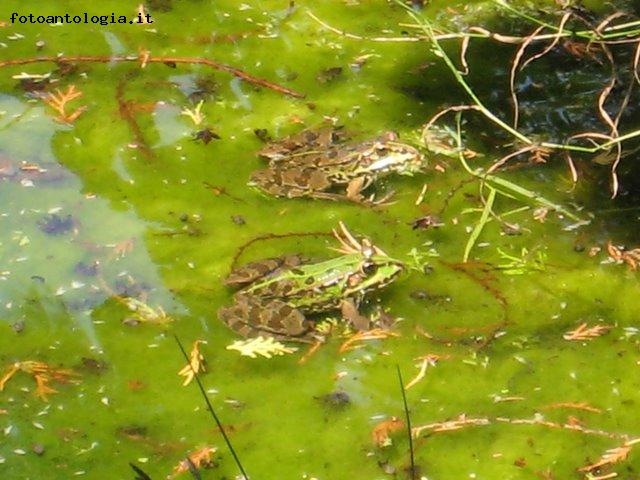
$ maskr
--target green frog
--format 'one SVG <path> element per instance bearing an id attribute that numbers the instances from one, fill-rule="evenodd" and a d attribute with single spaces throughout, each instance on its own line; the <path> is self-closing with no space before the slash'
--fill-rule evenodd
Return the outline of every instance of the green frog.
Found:
<path id="1" fill-rule="evenodd" d="M 312 342 L 322 338 L 315 330 L 315 322 L 308 316 L 340 310 L 353 323 L 356 329 L 367 329 L 370 325 L 365 317 L 353 314 L 367 293 L 382 288 L 395 280 L 404 269 L 403 263 L 390 257 L 366 238 L 359 241 L 349 232 L 344 224 L 340 222 L 340 230 L 334 230 L 334 234 L 341 246 L 338 250 L 342 256 L 319 262 L 312 262 L 297 255 L 293 255 L 253 262 L 233 271 L 226 280 L 225 284 L 242 287 L 235 295 L 233 304 L 218 311 L 219 318 L 233 330 L 245 337 L 265 336 L 287 341 Z"/>
<path id="2" fill-rule="evenodd" d="M 268 168 L 255 171 L 252 175 L 249 183 L 274 196 L 291 198 L 306 196 L 319 199 L 344 200 L 375 205 L 386 202 L 392 194 L 385 195 L 384 198 L 376 200 L 374 194 L 367 197 L 361 193 L 382 177 L 393 172 L 405 175 L 411 175 L 422 170 L 424 166 L 424 157 L 413 147 L 399 142 L 397 134 L 389 131 L 374 140 L 357 143 L 345 142 L 345 133 L 339 128 L 326 128 L 318 131 L 309 130 L 268 145 L 257 153 L 270 162 Z"/>

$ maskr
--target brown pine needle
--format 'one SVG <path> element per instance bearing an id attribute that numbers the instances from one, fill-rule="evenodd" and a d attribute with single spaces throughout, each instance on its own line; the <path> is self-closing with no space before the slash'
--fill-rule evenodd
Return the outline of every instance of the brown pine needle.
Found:
<path id="1" fill-rule="evenodd" d="M 343 353 L 347 351 L 363 347 L 363 344 L 358 344 L 358 342 L 369 340 L 384 339 L 390 337 L 399 337 L 399 334 L 382 328 L 375 328 L 370 330 L 358 332 L 347 339 L 339 348 L 339 353 Z"/>
<path id="2" fill-rule="evenodd" d="M 540 426 L 552 429 L 567 430 L 584 434 L 614 439 L 623 440 L 626 446 L 640 442 L 640 439 L 629 440 L 629 435 L 597 429 L 590 428 L 575 421 L 575 419 L 562 423 L 545 420 L 543 416 L 537 415 L 531 418 L 520 418 L 498 417 L 491 418 L 483 417 L 469 417 L 464 412 L 455 419 L 432 423 L 419 426 L 412 429 L 414 437 L 418 437 L 424 432 L 428 435 L 436 433 L 448 432 L 470 427 L 494 425 L 494 424 L 503 423 L 513 425 L 527 425 Z"/>
<path id="3" fill-rule="evenodd" d="M 475 426 L 490 425 L 491 423 L 490 419 L 486 418 L 467 418 L 467 415 L 463 413 L 456 418 L 457 419 L 433 423 L 416 427 L 412 429 L 413 437 L 418 437 L 423 431 L 427 431 L 431 433 L 452 431 L 471 426 Z"/>
<path id="4" fill-rule="evenodd" d="M 601 413 L 602 411 L 601 409 L 591 406 L 586 402 L 559 402 L 561 403 L 556 403 L 549 405 L 543 408 L 549 409 L 553 409 L 568 408 L 581 410 L 590 412 L 595 413 Z"/>
<path id="5" fill-rule="evenodd" d="M 420 369 L 419 370 L 418 374 L 411 380 L 405 385 L 405 391 L 412 387 L 419 382 L 425 377 L 426 371 L 429 366 L 435 367 L 438 361 L 443 358 L 449 358 L 434 354 L 428 354 L 414 359 L 422 361 L 415 366 Z"/>
<path id="6" fill-rule="evenodd" d="M 303 364 L 307 362 L 319 349 L 325 342 L 323 341 L 315 341 L 309 348 L 302 357 L 298 360 L 298 364 Z"/>
<path id="7" fill-rule="evenodd" d="M 591 327 L 587 327 L 587 322 L 581 324 L 574 330 L 568 332 L 563 335 L 563 339 L 571 341 L 580 341 L 589 340 L 603 335 L 614 326 L 608 325 L 596 325 Z"/>
<path id="8" fill-rule="evenodd" d="M 627 459 L 628 455 L 634 444 L 640 443 L 640 438 L 626 441 L 622 446 L 610 449 L 605 452 L 597 462 L 582 467 L 577 471 L 584 472 L 590 472 L 604 466 L 618 463 Z"/>

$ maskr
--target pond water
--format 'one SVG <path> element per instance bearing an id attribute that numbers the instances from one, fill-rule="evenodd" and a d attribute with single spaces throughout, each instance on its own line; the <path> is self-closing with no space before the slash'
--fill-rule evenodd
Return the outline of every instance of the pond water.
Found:
<path id="1" fill-rule="evenodd" d="M 0 479 L 135 478 L 131 462 L 155 478 L 166 478 L 187 455 L 207 446 L 217 447 L 216 467 L 199 471 L 202 478 L 235 478 L 239 472 L 194 383 L 182 387 L 184 360 L 173 336 L 177 335 L 189 350 L 197 339 L 207 364 L 201 380 L 250 478 L 357 479 L 409 478 L 410 455 L 406 432 L 393 432 L 388 446 L 377 446 L 372 435 L 405 417 L 396 366 L 408 384 L 425 367 L 425 375 L 406 391 L 415 437 L 415 461 L 424 479 L 592 478 L 617 471 L 621 478 L 637 478 L 640 461 L 632 439 L 639 435 L 638 274 L 607 256 L 606 241 L 633 247 L 638 240 L 636 206 L 627 199 L 610 200 L 608 166 L 582 166 L 577 187 L 561 155 L 541 165 L 495 173 L 526 194 L 514 197 L 498 194 L 486 222 L 464 263 L 465 249 L 486 208 L 488 191 L 456 159 L 426 151 L 420 137 L 423 124 L 442 108 L 470 101 L 428 42 L 380 41 L 344 37 L 341 29 L 358 36 L 402 39 L 422 33 L 404 8 L 384 2 L 308 2 L 151 0 L 144 7 L 154 24 L 12 24 L 10 15 L 137 15 L 132 2 L 39 2 L 37 6 L 9 0 L 0 5 L 0 61 L 50 56 L 93 57 L 68 63 L 42 62 L 3 66 L 0 76 L 0 379 L 19 367 L 0 392 Z M 225 348 L 240 338 L 217 318 L 217 309 L 232 302 L 232 291 L 222 283 L 234 264 L 296 252 L 322 259 L 338 256 L 330 233 L 340 222 L 409 266 L 401 278 L 368 298 L 362 314 L 383 310 L 398 321 L 390 338 L 360 342 L 357 348 L 341 352 L 341 328 L 314 353 L 304 344 L 294 353 L 268 359 L 245 357 Z M 255 154 L 264 144 L 253 131 L 264 128 L 273 139 L 319 125 L 328 117 L 362 140 L 393 130 L 427 156 L 426 172 L 412 176 L 391 175 L 374 183 L 378 196 L 395 189 L 394 203 L 374 208 L 345 201 L 272 198 L 246 185 L 252 172 L 266 165 Z M 470 79 L 501 115 L 508 110 L 508 71 L 515 47 L 479 42 L 469 50 Z M 494 2 L 434 2 L 416 13 L 454 30 L 477 24 L 508 32 L 533 30 Z M 555 142 L 588 115 L 575 113 L 577 93 L 571 106 L 546 105 L 534 96 L 525 100 L 524 130 L 548 126 Z M 464 128 L 479 155 L 466 161 L 484 169 L 501 155 L 494 150 L 506 143 L 487 121 L 469 114 Z M 303 100 L 262 87 L 187 59 L 210 58 L 305 95 Z M 65 374 L 58 369 L 73 370 L 70 383 L 51 381 L 46 399 L 39 395 L 32 373 Z M 42 90 L 68 92 L 82 92 L 59 113 L 42 101 Z M 579 471 L 615 448 L 620 461 L 604 463 L 601 470 Z M 440 227 L 412 228 L 415 220 L 438 214 Z M 565 338 L 583 323 L 601 336 Z M 194 134 L 208 127 L 220 139 L 194 140 Z M 114 61 L 110 56 L 149 56 L 150 61 Z M 556 10 L 555 2 L 539 2 L 539 12 Z M 200 102 L 204 120 L 197 126 L 192 118 Z M 557 103 L 563 99 L 559 84 L 548 95 Z M 446 45 L 457 62 L 458 40 Z M 567 209 L 555 213 L 541 198 Z M 455 131 L 453 114 L 442 121 Z M 522 77 L 522 90 L 537 80 Z M 601 77 L 582 75 L 585 85 Z"/>

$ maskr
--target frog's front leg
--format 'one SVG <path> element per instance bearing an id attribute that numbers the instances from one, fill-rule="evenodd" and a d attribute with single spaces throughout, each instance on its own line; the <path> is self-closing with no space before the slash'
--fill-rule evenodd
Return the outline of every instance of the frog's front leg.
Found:
<path id="1" fill-rule="evenodd" d="M 358 331 L 365 331 L 369 330 L 371 326 L 369 318 L 366 317 L 360 314 L 356 303 L 353 299 L 347 298 L 343 299 L 340 305 L 342 315 L 345 320 L 353 325 L 354 328 Z"/>
<path id="2" fill-rule="evenodd" d="M 362 191 L 369 187 L 374 182 L 369 176 L 361 176 L 353 179 L 349 182 L 346 188 L 346 198 L 351 201 L 358 203 L 375 206 L 385 205 L 389 204 L 388 200 L 394 195 L 393 191 L 386 194 L 381 198 L 376 200 L 374 194 L 368 197 L 362 196 Z"/>

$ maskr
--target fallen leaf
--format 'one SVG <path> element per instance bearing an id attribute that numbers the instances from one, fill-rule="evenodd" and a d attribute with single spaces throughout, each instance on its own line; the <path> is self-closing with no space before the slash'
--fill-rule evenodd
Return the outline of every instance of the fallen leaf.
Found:
<path id="1" fill-rule="evenodd" d="M 382 447 L 390 445 L 392 444 L 390 435 L 401 430 L 405 429 L 405 422 L 395 417 L 391 417 L 390 419 L 382 421 L 375 426 L 371 432 L 373 441 L 378 447 Z"/>
<path id="2" fill-rule="evenodd" d="M 188 457 L 192 464 L 197 468 L 210 468 L 214 463 L 213 455 L 217 452 L 217 447 L 205 446 L 188 455 Z M 190 471 L 189 462 L 185 459 L 180 462 L 173 470 L 172 474 L 167 477 L 172 478 L 182 473 Z"/>
<path id="3" fill-rule="evenodd" d="M 0 391 L 3 391 L 5 386 L 12 377 L 19 371 L 25 372 L 33 377 L 37 386 L 35 395 L 47 402 L 47 395 L 53 393 L 57 393 L 57 390 L 53 389 L 49 384 L 52 382 L 65 383 L 80 383 L 77 378 L 78 374 L 72 370 L 55 368 L 43 362 L 33 361 L 24 361 L 22 362 L 16 362 L 8 368 L 7 372 L 0 380 Z"/>
<path id="4" fill-rule="evenodd" d="M 258 337 L 251 339 L 236 341 L 232 344 L 226 347 L 227 350 L 237 350 L 241 355 L 255 358 L 259 355 L 266 358 L 271 358 L 274 356 L 278 356 L 295 352 L 298 348 L 288 347 L 270 337 L 266 337 L 258 336 Z"/>
<path id="5" fill-rule="evenodd" d="M 200 344 L 207 343 L 203 340 L 196 340 L 189 355 L 189 363 L 178 372 L 178 375 L 182 376 L 185 378 L 182 385 L 185 386 L 189 384 L 198 373 L 205 370 L 205 361 L 203 356 L 199 349 Z"/>

